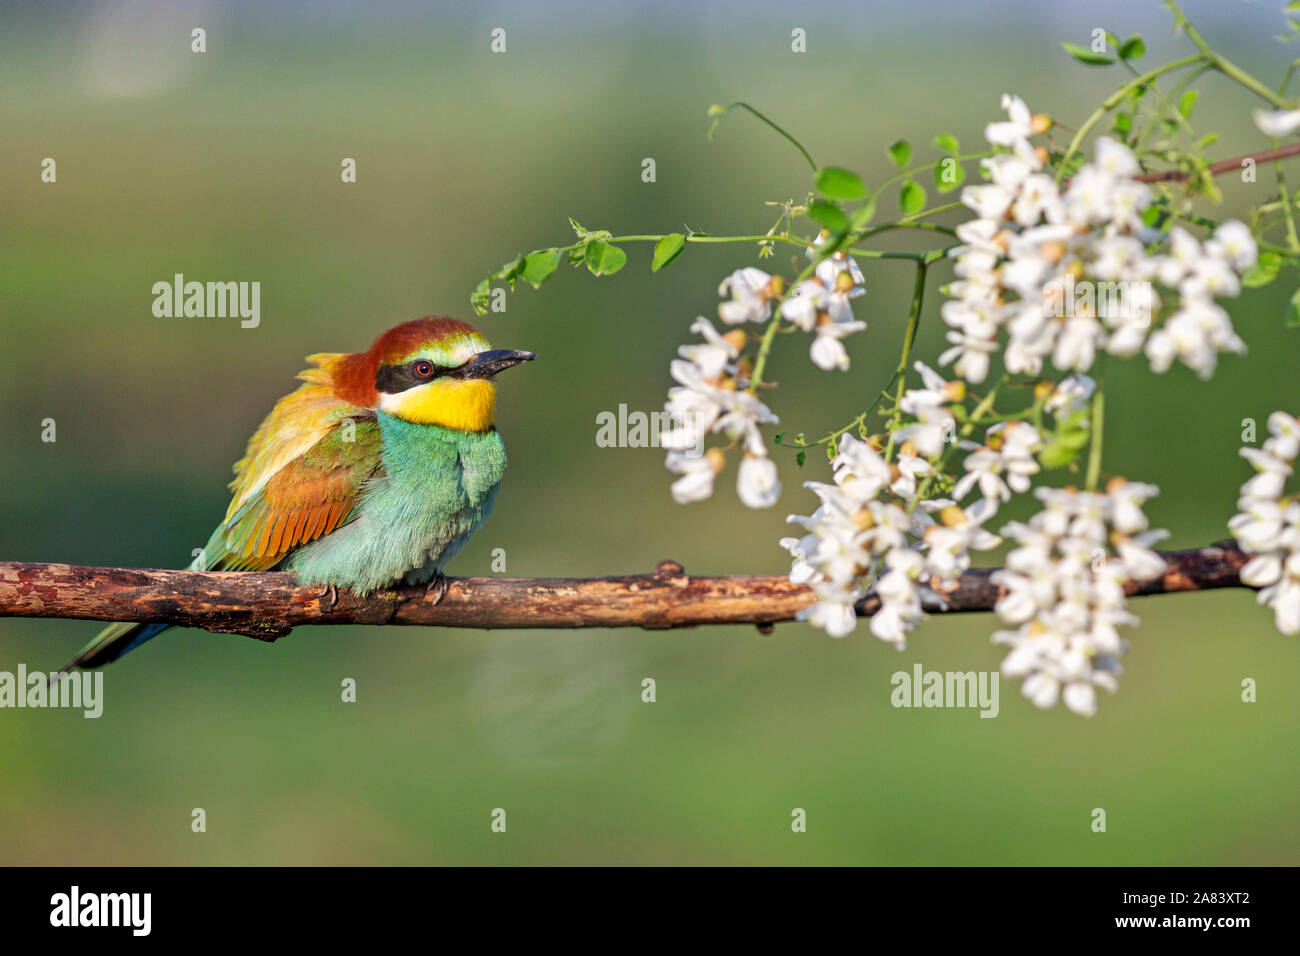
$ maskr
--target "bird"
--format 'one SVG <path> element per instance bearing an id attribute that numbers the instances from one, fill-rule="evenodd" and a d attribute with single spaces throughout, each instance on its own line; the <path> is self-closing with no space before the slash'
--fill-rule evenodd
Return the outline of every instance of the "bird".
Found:
<path id="1" fill-rule="evenodd" d="M 447 582 L 441 571 L 490 515 L 506 464 L 505 445 L 495 426 L 495 374 L 538 357 L 533 352 L 492 348 L 485 337 L 471 325 L 448 317 L 429 316 L 397 325 L 379 335 L 364 353 L 317 353 L 305 359 L 313 366 L 296 376 L 304 383 L 277 402 L 250 439 L 244 456 L 235 464 L 228 511 L 190 566 L 190 571 L 293 571 L 304 584 L 321 587 L 321 598 L 336 602 L 339 587 L 364 595 L 389 586 L 425 584 L 441 600 Z M 57 673 L 106 665 L 170 628 L 170 624 L 121 622 L 106 627 Z"/>

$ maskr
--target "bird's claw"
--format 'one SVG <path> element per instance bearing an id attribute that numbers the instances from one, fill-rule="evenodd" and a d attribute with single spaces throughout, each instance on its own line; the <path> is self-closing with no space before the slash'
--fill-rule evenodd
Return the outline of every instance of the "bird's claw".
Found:
<path id="1" fill-rule="evenodd" d="M 328 598 L 328 604 L 323 607 L 324 610 L 331 610 L 338 604 L 338 596 L 337 587 L 332 584 L 326 584 L 317 597 L 323 602 L 325 598 Z"/>
<path id="2" fill-rule="evenodd" d="M 433 578 L 426 587 L 426 594 L 435 593 L 432 604 L 436 605 L 440 603 L 445 596 L 448 584 L 448 580 L 446 576 L 440 572 L 436 572 Z"/>

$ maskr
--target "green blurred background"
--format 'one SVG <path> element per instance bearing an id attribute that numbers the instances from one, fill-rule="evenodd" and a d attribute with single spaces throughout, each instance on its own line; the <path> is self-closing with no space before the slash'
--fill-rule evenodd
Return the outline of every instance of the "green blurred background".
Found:
<path id="1" fill-rule="evenodd" d="M 889 173 L 885 144 L 950 131 L 971 148 L 1007 89 L 1075 126 L 1122 77 L 1072 63 L 1058 41 L 1086 42 L 1093 27 L 1145 34 L 1152 64 L 1185 52 L 1156 4 L 822 4 L 673 2 L 606 7 L 575 3 L 478 5 L 107 3 L 0 7 L 0 440 L 7 482 L 0 500 L 0 558 L 105 565 L 183 567 L 225 510 L 231 461 L 311 352 L 360 350 L 389 325 L 432 312 L 469 318 L 468 294 L 482 276 L 520 251 L 570 241 L 566 217 L 618 232 L 762 233 L 776 217 L 762 202 L 802 196 L 810 181 L 799 154 L 753 121 L 736 115 L 708 142 L 706 107 L 745 98 L 788 126 L 821 162 L 852 166 L 877 183 Z M 982 721 L 973 710 L 893 710 L 889 678 L 896 669 L 996 670 L 992 615 L 932 619 L 902 655 L 864 632 L 838 642 L 802 625 L 667 632 L 492 632 L 403 628 L 303 628 L 276 644 L 177 630 L 106 671 L 104 714 L 0 710 L 0 863 L 131 864 L 539 863 L 1278 864 L 1300 862 L 1297 816 L 1300 650 L 1242 590 L 1142 600 L 1121 689 L 1092 720 L 1034 709 L 1004 680 L 1000 717 Z M 669 556 L 696 573 L 780 572 L 785 514 L 813 507 L 798 482 L 827 475 L 816 457 L 801 471 L 779 450 L 785 494 L 775 510 L 751 513 L 735 502 L 731 471 L 711 502 L 674 506 L 659 450 L 597 448 L 597 412 L 661 407 L 669 362 L 695 314 L 713 314 L 720 276 L 758 260 L 750 247 L 695 247 L 654 277 L 646 246 L 612 279 L 562 270 L 541 292 L 523 288 L 480 324 L 495 346 L 535 349 L 542 360 L 503 377 L 498 418 L 512 461 L 494 516 L 449 569 L 454 576 L 489 574 L 492 549 L 504 547 L 513 577 L 643 572 Z M 1237 457 L 1242 419 L 1296 406 L 1300 339 L 1281 325 L 1293 279 L 1245 295 L 1233 312 L 1251 355 L 1226 358 L 1209 384 L 1180 368 L 1158 379 L 1139 361 L 1111 362 L 1106 467 L 1164 488 L 1149 510 L 1179 548 L 1222 538 L 1247 466 Z M 816 433 L 850 418 L 889 376 L 904 324 L 911 268 L 887 261 L 870 267 L 848 377 L 817 372 L 793 339 L 772 360 L 782 426 Z M 1272 82 L 1295 52 L 1271 38 L 1284 27 L 1278 2 L 1190 2 L 1185 9 L 1213 44 Z M 262 282 L 262 326 L 244 331 L 234 319 L 155 319 L 150 286 L 178 271 L 190 278 Z M 98 629 L 92 622 L 0 620 L 0 670 L 57 667 Z M 1218 158 L 1266 147 L 1237 88 L 1207 77 L 1195 121 L 1223 135 Z M 917 349 L 932 362 L 943 337 L 933 285 Z M 1272 186 L 1266 169 L 1255 187 L 1227 182 L 1225 217 Z M 208 53 L 189 53 L 191 27 L 207 28 Z M 341 158 L 357 158 L 359 182 L 340 184 Z M 507 54 L 489 53 L 491 28 L 507 29 Z M 44 156 L 57 158 L 57 185 L 38 181 Z M 808 810 L 808 833 L 790 833 L 791 808 Z M 508 834 L 489 832 L 494 807 L 508 810 Z M 807 29 L 808 53 L 790 53 L 792 28 Z M 1259 681 L 1258 703 L 1239 701 L 1244 677 Z M 1108 833 L 1090 832 L 1092 808 L 1107 809 Z M 358 703 L 339 701 L 343 678 L 358 680 Z M 640 702 L 642 678 L 657 679 L 658 702 Z M 190 832 L 193 807 L 207 810 L 208 833 Z M 657 183 L 640 181 L 642 158 L 657 160 Z M 45 417 L 57 420 L 57 443 L 40 442 Z"/>

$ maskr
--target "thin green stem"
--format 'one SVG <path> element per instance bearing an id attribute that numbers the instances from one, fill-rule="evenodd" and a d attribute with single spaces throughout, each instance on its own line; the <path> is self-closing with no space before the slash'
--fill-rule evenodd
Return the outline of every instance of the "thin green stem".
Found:
<path id="1" fill-rule="evenodd" d="M 1176 24 L 1184 29 L 1188 37 L 1199 50 L 1205 59 L 1217 70 L 1251 91 L 1279 109 L 1292 109 L 1292 105 L 1282 96 L 1270 89 L 1261 82 L 1211 48 L 1199 34 L 1174 0 L 1166 0 L 1166 5 L 1173 13 L 1176 19 Z"/>
<path id="2" fill-rule="evenodd" d="M 1101 469 L 1104 423 L 1104 389 L 1099 375 L 1093 399 L 1090 426 L 1090 444 L 1085 486 L 1088 491 L 1095 491 L 1098 485 Z"/>
<path id="3" fill-rule="evenodd" d="M 712 107 L 709 114 L 714 117 L 714 122 L 709 131 L 709 137 L 713 138 L 719 124 L 724 116 L 736 109 L 744 109 L 774 130 L 798 149 L 814 172 L 818 170 L 817 165 L 806 148 L 791 134 L 774 121 L 744 101 L 737 101 L 725 107 Z"/>
<path id="4" fill-rule="evenodd" d="M 1140 88 L 1159 76 L 1197 63 L 1204 62 L 1206 58 L 1202 52 L 1163 65 L 1138 76 L 1123 85 L 1096 109 L 1077 130 L 1060 162 L 1057 174 L 1057 182 L 1060 183 L 1063 179 L 1070 160 L 1077 152 L 1088 134 L 1098 122 L 1134 90 Z"/>
<path id="5" fill-rule="evenodd" d="M 917 334 L 923 303 L 928 264 L 920 261 L 917 266 L 910 311 L 900 360 L 895 375 L 897 381 L 894 412 L 895 424 L 901 412 L 900 407 L 906 385 L 906 372 L 913 344 Z M 895 441 L 893 428 L 891 428 L 889 440 L 885 456 L 886 461 L 892 461 Z"/>

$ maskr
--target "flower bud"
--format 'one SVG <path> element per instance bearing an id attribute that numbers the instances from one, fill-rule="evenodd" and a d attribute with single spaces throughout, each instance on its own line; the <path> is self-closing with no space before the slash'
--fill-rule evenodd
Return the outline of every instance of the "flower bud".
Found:
<path id="1" fill-rule="evenodd" d="M 741 329 L 735 329 L 724 334 L 722 337 L 725 342 L 733 348 L 738 351 L 742 350 L 745 346 L 747 341 L 747 333 Z"/>
<path id="2" fill-rule="evenodd" d="M 1035 401 L 1045 401 L 1055 391 L 1056 387 L 1055 383 L 1049 380 L 1044 379 L 1035 383 L 1033 390 L 1033 394 Z"/>
<path id="3" fill-rule="evenodd" d="M 868 507 L 861 508 L 852 515 L 852 519 L 854 526 L 861 530 L 867 530 L 875 526 L 875 519 Z"/>
<path id="4" fill-rule="evenodd" d="M 783 277 L 779 275 L 773 275 L 762 291 L 769 299 L 778 299 L 785 293 L 785 281 Z"/>
<path id="5" fill-rule="evenodd" d="M 1053 264 L 1056 264 L 1063 260 L 1067 252 L 1067 248 L 1065 244 L 1058 240 L 1053 240 L 1042 244 L 1039 248 L 1040 255 L 1047 261 Z"/>
<path id="6" fill-rule="evenodd" d="M 725 455 L 720 448 L 715 447 L 706 450 L 705 457 L 710 467 L 716 475 L 725 468 L 726 460 Z"/>
<path id="7" fill-rule="evenodd" d="M 835 291 L 842 293 L 846 293 L 850 291 L 854 288 L 854 280 L 852 275 L 847 269 L 838 273 L 836 277 L 834 287 Z"/>
<path id="8" fill-rule="evenodd" d="M 1032 134 L 1042 134 L 1047 132 L 1054 126 L 1054 121 L 1050 115 L 1043 113 L 1039 113 L 1031 116 L 1030 123 Z"/>
<path id="9" fill-rule="evenodd" d="M 961 380 L 954 380 L 946 383 L 940 392 L 947 401 L 952 402 L 959 402 L 964 401 L 967 393 L 966 383 Z"/>
<path id="10" fill-rule="evenodd" d="M 938 515 L 940 523 L 946 527 L 959 527 L 967 523 L 968 519 L 964 511 L 956 505 L 949 505 L 942 508 Z"/>

